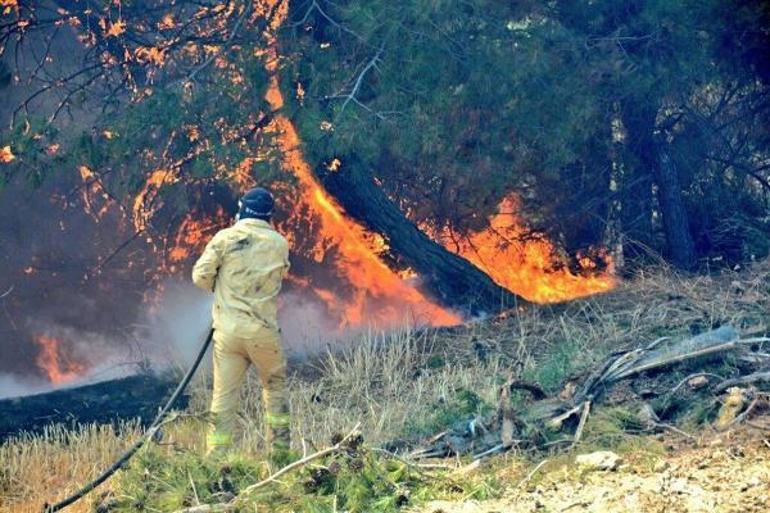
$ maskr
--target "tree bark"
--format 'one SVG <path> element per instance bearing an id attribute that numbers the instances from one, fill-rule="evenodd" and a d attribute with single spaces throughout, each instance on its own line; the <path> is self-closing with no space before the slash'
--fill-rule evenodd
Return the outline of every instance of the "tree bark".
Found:
<path id="1" fill-rule="evenodd" d="M 619 193 L 619 188 L 623 180 L 625 171 L 622 156 L 622 142 L 625 135 L 625 129 L 623 125 L 622 117 L 619 112 L 619 106 L 617 102 L 613 107 L 614 112 L 610 122 L 609 136 L 612 142 L 610 148 L 608 182 L 607 188 L 610 199 L 607 206 L 606 219 L 606 224 L 603 235 L 603 244 L 608 250 L 611 256 L 616 274 L 622 274 L 625 266 L 625 257 L 623 234 L 623 202 Z"/>
<path id="2" fill-rule="evenodd" d="M 658 201 L 660 205 L 667 243 L 669 257 L 676 267 L 686 270 L 692 269 L 695 262 L 694 244 L 689 227 L 689 216 L 682 197 L 682 189 L 678 171 L 669 151 L 667 142 L 661 137 L 656 142 L 657 164 L 654 168 L 655 180 L 658 186 Z"/>
<path id="3" fill-rule="evenodd" d="M 627 129 L 629 160 L 634 169 L 629 178 L 633 180 L 633 185 L 629 189 L 633 196 L 628 198 L 627 205 L 635 205 L 641 217 L 640 229 L 652 231 L 651 220 L 652 198 L 652 194 L 649 185 L 652 180 L 658 187 L 658 202 L 662 217 L 666 243 L 666 257 L 678 268 L 688 270 L 693 267 L 695 259 L 694 245 L 690 231 L 688 213 L 684 203 L 679 176 L 675 163 L 671 157 L 667 142 L 663 138 L 655 136 L 657 108 L 645 103 L 644 99 L 632 99 L 623 106 L 623 120 Z M 639 185 L 643 187 L 645 191 L 638 191 Z M 645 235 L 650 239 L 651 232 Z"/>
<path id="4" fill-rule="evenodd" d="M 621 218 L 626 242 L 623 253 L 627 259 L 642 257 L 654 247 L 653 212 L 654 197 L 652 192 L 654 157 L 651 143 L 652 134 L 655 127 L 655 109 L 639 108 L 640 101 L 632 100 L 621 104 L 621 118 L 625 129 L 624 150 L 618 155 L 624 167 L 623 181 L 619 184 L 622 207 Z"/>
<path id="5" fill-rule="evenodd" d="M 354 157 L 343 157 L 341 167 L 335 171 L 330 171 L 324 166 L 319 166 L 316 171 L 326 190 L 338 200 L 348 214 L 385 238 L 392 252 L 402 258 L 404 262 L 420 274 L 423 281 L 422 285 L 442 304 L 475 315 L 498 312 L 517 305 L 526 304 L 525 300 L 496 284 L 489 276 L 466 260 L 446 249 L 432 240 L 404 215 L 375 182 L 371 173 Z"/>

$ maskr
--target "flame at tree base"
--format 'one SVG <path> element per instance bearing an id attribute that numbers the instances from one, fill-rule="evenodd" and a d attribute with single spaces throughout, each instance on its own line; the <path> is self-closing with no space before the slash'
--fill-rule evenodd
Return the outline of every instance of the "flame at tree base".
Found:
<path id="1" fill-rule="evenodd" d="M 453 233 L 446 227 L 439 230 L 424 227 L 425 231 L 449 250 L 461 256 L 489 275 L 497 284 L 534 303 L 557 303 L 608 291 L 616 286 L 611 257 L 599 251 L 597 256 L 605 263 L 604 270 L 599 270 L 594 259 L 579 255 L 580 270 L 574 271 L 570 269 L 565 258 L 558 254 L 555 246 L 542 234 L 531 234 L 516 214 L 518 210 L 518 202 L 515 195 L 508 195 L 498 206 L 497 213 L 488 219 L 488 228 L 462 236 Z"/>

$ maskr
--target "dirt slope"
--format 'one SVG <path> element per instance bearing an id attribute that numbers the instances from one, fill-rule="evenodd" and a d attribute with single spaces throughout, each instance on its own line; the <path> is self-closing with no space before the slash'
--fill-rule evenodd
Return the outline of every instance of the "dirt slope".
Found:
<path id="1" fill-rule="evenodd" d="M 421 513 L 589 512 L 668 513 L 757 513 L 770 511 L 770 440 L 759 433 L 734 432 L 729 434 L 713 435 L 691 447 L 668 444 L 667 453 L 657 457 L 642 452 L 623 454 L 621 463 L 615 471 L 588 470 L 575 464 L 574 459 L 543 465 L 530 480 L 512 479 L 499 499 L 481 502 L 472 501 L 460 502 L 435 501 L 417 510 Z M 504 469 L 499 477 L 506 480 Z"/>

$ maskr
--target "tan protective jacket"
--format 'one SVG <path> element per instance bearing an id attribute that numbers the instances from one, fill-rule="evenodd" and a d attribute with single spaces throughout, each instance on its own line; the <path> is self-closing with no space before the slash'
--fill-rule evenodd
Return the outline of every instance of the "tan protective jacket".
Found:
<path id="1" fill-rule="evenodd" d="M 192 278 L 197 287 L 207 291 L 214 291 L 213 320 L 214 329 L 226 334 L 241 337 L 254 337 L 265 327 L 278 332 L 277 317 L 277 296 L 281 287 L 281 283 L 289 268 L 289 249 L 287 240 L 266 221 L 248 218 L 240 220 L 232 226 L 220 231 L 212 238 L 193 268 Z"/>

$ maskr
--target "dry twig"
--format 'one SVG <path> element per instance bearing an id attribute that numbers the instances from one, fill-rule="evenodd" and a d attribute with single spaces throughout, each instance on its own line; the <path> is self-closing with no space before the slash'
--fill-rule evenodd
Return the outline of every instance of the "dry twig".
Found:
<path id="1" fill-rule="evenodd" d="M 546 463 L 550 460 L 546 459 L 542 461 L 533 469 L 533 470 L 529 472 L 527 476 L 518 483 L 515 488 L 517 489 L 521 487 L 529 481 L 540 468 L 546 464 Z"/>
<path id="2" fill-rule="evenodd" d="M 758 372 L 736 378 L 725 380 L 715 387 L 714 393 L 719 393 L 733 386 L 751 384 L 760 381 L 770 381 L 770 370 L 765 372 Z"/>
<path id="3" fill-rule="evenodd" d="M 574 438 L 573 447 L 578 444 L 581 438 L 588 418 L 590 413 L 591 401 L 586 400 L 583 405 L 583 409 L 578 426 L 575 433 Z"/>
<path id="4" fill-rule="evenodd" d="M 347 441 L 357 433 L 361 423 L 357 423 L 354 428 L 337 443 L 329 448 L 319 451 L 286 466 L 276 472 L 267 478 L 244 489 L 239 495 L 240 497 L 264 486 L 274 481 L 281 476 L 312 461 L 333 453 L 339 451 Z"/>
<path id="5" fill-rule="evenodd" d="M 668 396 L 673 396 L 683 385 L 687 383 L 691 380 L 700 377 L 714 377 L 723 380 L 723 377 L 713 373 L 705 372 L 699 372 L 688 375 L 684 378 L 669 392 Z"/>

